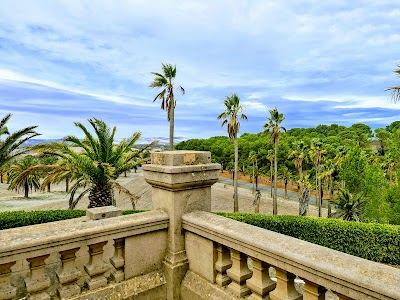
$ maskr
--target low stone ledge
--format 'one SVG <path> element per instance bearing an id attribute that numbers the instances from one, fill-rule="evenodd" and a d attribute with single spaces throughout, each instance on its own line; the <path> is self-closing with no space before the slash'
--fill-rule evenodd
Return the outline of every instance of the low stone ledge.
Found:
<path id="1" fill-rule="evenodd" d="M 217 242 L 295 274 L 327 288 L 345 294 L 354 299 L 399 299 L 400 291 L 400 270 L 324 247 L 240 222 L 205 212 L 193 212 L 183 216 L 183 229 Z"/>
<path id="2" fill-rule="evenodd" d="M 122 210 L 114 206 L 106 206 L 102 207 L 98 207 L 92 208 L 86 210 L 86 217 L 91 220 L 98 220 L 107 218 L 116 217 L 122 216 Z"/>
<path id="3" fill-rule="evenodd" d="M 0 237 L 0 262 L 3 263 L 10 261 L 15 260 L 15 256 L 22 253 L 31 252 L 31 256 L 38 256 L 48 252 L 55 252 L 81 246 L 82 241 L 88 244 L 98 242 L 110 238 L 120 238 L 168 228 L 169 219 L 167 213 L 160 211 L 152 211 L 142 213 L 92 221 L 88 221 L 86 217 L 35 225 L 2 230 Z M 48 250 L 51 246 L 52 250 Z"/>

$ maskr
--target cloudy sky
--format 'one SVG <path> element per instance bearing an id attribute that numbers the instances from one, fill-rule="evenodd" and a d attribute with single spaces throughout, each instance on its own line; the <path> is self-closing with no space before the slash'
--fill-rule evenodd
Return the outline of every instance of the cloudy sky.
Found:
<path id="1" fill-rule="evenodd" d="M 291 128 L 336 123 L 348 126 L 361 121 L 374 128 L 385 126 L 400 118 L 400 104 L 393 103 L 385 89 L 400 84 L 393 71 L 400 62 L 400 0 L 309 1 L 237 0 L 170 0 L 166 1 L 138 0 L 59 1 L 53 0 L 17 1 L 3 1 L 0 6 L 0 115 L 14 114 L 8 126 L 13 130 L 30 125 L 37 125 L 44 138 L 59 138 L 69 134 L 81 134 L 73 125 L 74 121 L 84 122 L 91 117 L 103 118 L 111 125 L 117 125 L 117 137 L 125 137 L 136 131 L 141 131 L 145 137 L 168 137 L 168 125 L 165 112 L 160 109 L 159 103 L 152 102 L 157 92 L 148 87 L 153 77 L 150 71 L 160 71 L 162 62 L 177 64 L 177 83 L 186 88 L 186 95 L 177 97 L 176 122 L 176 135 L 189 138 L 227 134 L 215 117 L 223 110 L 223 99 L 232 93 L 238 93 L 249 120 L 241 125 L 241 132 L 260 132 L 270 110 L 275 107 L 285 115 L 284 127 Z"/>

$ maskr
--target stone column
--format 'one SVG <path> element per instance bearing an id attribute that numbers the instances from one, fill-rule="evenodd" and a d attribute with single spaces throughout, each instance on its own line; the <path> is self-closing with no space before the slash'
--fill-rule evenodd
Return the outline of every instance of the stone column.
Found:
<path id="1" fill-rule="evenodd" d="M 180 299 L 181 282 L 188 268 L 188 262 L 185 250 L 184 235 L 182 231 L 182 227 L 181 218 L 183 214 L 195 211 L 211 211 L 211 185 L 215 183 L 218 179 L 220 164 L 211 163 L 211 156 L 210 152 L 195 151 L 165 151 L 165 152 L 152 153 L 151 164 L 143 166 L 145 180 L 152 186 L 153 209 L 160 209 L 166 211 L 169 215 L 168 243 L 166 255 L 164 261 L 164 270 L 167 283 L 167 299 L 170 300 Z"/>

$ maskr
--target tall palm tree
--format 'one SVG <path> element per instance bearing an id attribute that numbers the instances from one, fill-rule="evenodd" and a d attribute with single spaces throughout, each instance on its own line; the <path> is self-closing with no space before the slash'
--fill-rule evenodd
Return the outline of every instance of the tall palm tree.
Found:
<path id="1" fill-rule="evenodd" d="M 162 73 L 152 72 L 155 77 L 153 81 L 150 85 L 151 88 L 161 89 L 161 92 L 157 94 L 153 101 L 160 100 L 161 102 L 161 109 L 166 110 L 167 112 L 168 120 L 170 124 L 169 143 L 169 150 L 173 150 L 174 146 L 174 113 L 176 105 L 176 102 L 174 94 L 174 80 L 176 76 L 176 66 L 170 65 L 172 64 L 162 63 Z M 179 86 L 183 96 L 185 93 L 185 89 L 181 86 Z"/>
<path id="2" fill-rule="evenodd" d="M 285 133 L 286 129 L 280 125 L 285 119 L 283 114 L 279 112 L 275 107 L 274 109 L 270 110 L 269 109 L 270 117 L 266 119 L 269 121 L 264 126 L 264 132 L 271 132 L 270 138 L 273 143 L 275 147 L 274 168 L 274 187 L 273 208 L 273 215 L 277 215 L 277 167 L 278 169 L 277 162 L 278 146 L 280 134 L 283 130 Z"/>
<path id="3" fill-rule="evenodd" d="M 322 148 L 322 144 L 318 139 L 314 139 L 311 144 L 310 152 L 309 153 L 310 157 L 314 164 L 316 173 L 316 204 L 318 208 L 318 214 L 320 218 L 322 215 L 322 209 L 321 188 L 321 179 L 319 175 L 321 162 L 322 162 L 322 158 L 325 152 Z"/>
<path id="4" fill-rule="evenodd" d="M 257 154 L 256 152 L 252 150 L 249 154 L 249 160 L 252 164 L 252 191 L 254 195 L 255 190 L 254 186 L 255 176 L 255 166 L 257 163 Z"/>
<path id="5" fill-rule="evenodd" d="M 272 199 L 273 197 L 273 169 L 274 155 L 274 151 L 273 149 L 269 149 L 267 152 L 267 154 L 266 158 L 269 160 L 270 164 L 270 193 Z"/>
<path id="6" fill-rule="evenodd" d="M 400 101 L 400 86 L 393 86 L 395 87 L 391 87 L 387 89 L 386 90 L 386 91 L 390 91 L 392 93 L 392 97 L 394 101 L 395 102 L 396 102 Z M 400 76 L 400 65 L 397 65 L 398 69 L 397 69 L 394 71 L 396 75 Z"/>
<path id="7" fill-rule="evenodd" d="M 288 158 L 292 158 L 295 166 L 298 170 L 299 176 L 300 181 L 302 177 L 302 168 L 303 162 L 306 157 L 306 149 L 307 147 L 304 141 L 298 141 L 292 144 L 292 152 L 289 153 Z"/>
<path id="8" fill-rule="evenodd" d="M 29 169 L 37 164 L 38 164 L 38 160 L 34 156 L 28 155 L 21 159 L 15 161 L 12 165 L 9 170 L 9 174 L 8 181 L 9 185 L 8 190 L 17 190 L 23 188 L 24 192 L 24 197 L 29 199 L 29 190 L 34 190 L 40 189 L 40 178 L 39 174 L 29 172 Z"/>
<path id="9" fill-rule="evenodd" d="M 95 118 L 88 120 L 95 133 L 94 137 L 83 124 L 77 122 L 73 123 L 84 132 L 84 139 L 81 140 L 75 136 L 66 136 L 63 143 L 51 143 L 38 145 L 32 148 L 44 154 L 59 156 L 60 158 L 56 164 L 51 166 L 42 165 L 49 170 L 49 174 L 45 179 L 42 186 L 49 182 L 59 182 L 69 179 L 74 182 L 69 191 L 71 194 L 69 206 L 72 210 L 81 198 L 87 193 L 89 193 L 89 208 L 103 206 L 114 205 L 114 200 L 113 187 L 129 196 L 132 202 L 136 199 L 130 194 L 128 190 L 117 183 L 116 180 L 124 171 L 132 169 L 136 165 L 143 162 L 137 159 L 142 152 L 155 143 L 154 142 L 141 149 L 136 151 L 132 151 L 134 144 L 141 136 L 140 132 L 136 132 L 116 145 L 114 144 L 115 140 L 116 127 L 111 128 L 103 121 Z M 79 188 L 85 188 L 75 200 L 74 197 Z M 80 148 L 80 151 L 75 151 L 76 147 Z"/>
<path id="10" fill-rule="evenodd" d="M 240 105 L 240 98 L 234 92 L 231 96 L 227 96 L 224 102 L 225 110 L 217 118 L 218 120 L 222 120 L 222 127 L 226 124 L 229 138 L 233 140 L 234 144 L 234 154 L 235 158 L 234 167 L 234 192 L 233 196 L 234 200 L 234 212 L 238 212 L 238 188 L 237 184 L 238 168 L 238 145 L 237 136 L 239 132 L 240 126 L 239 119 L 247 120 L 247 116 L 243 112 L 244 109 L 242 105 Z"/>
<path id="11" fill-rule="evenodd" d="M 287 190 L 288 182 L 292 176 L 292 174 L 288 167 L 284 165 L 280 169 L 281 177 L 284 181 L 285 196 L 283 197 L 286 199 L 288 199 L 288 194 Z"/>
<path id="12" fill-rule="evenodd" d="M 11 114 L 7 114 L 0 122 L 0 167 L 20 155 L 27 153 L 30 149 L 26 147 L 22 148 L 23 143 L 30 139 L 39 135 L 34 130 L 38 126 L 30 126 L 16 131 L 12 133 L 10 133 L 7 127 L 7 123 L 11 117 Z M 5 136 L 3 139 L 3 135 Z"/>
<path id="13" fill-rule="evenodd" d="M 320 176 L 321 177 L 325 179 L 328 189 L 328 194 L 329 198 L 328 203 L 328 217 L 331 217 L 331 204 L 333 200 L 333 174 L 336 170 L 336 166 L 333 160 L 331 159 L 329 160 L 328 160 L 321 166 L 322 168 Z"/>

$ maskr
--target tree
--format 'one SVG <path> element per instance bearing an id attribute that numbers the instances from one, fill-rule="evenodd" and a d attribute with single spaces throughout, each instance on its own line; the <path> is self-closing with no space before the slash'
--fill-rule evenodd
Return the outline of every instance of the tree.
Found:
<path id="1" fill-rule="evenodd" d="M 267 156 L 266 156 L 270 163 L 270 190 L 271 198 L 273 198 L 273 170 L 274 154 L 274 150 L 270 149 L 267 152 Z"/>
<path id="2" fill-rule="evenodd" d="M 73 123 L 84 132 L 84 139 L 82 140 L 75 136 L 69 136 L 65 137 L 62 143 L 51 143 L 36 145 L 34 149 L 45 154 L 58 156 L 60 158 L 56 164 L 50 166 L 42 165 L 41 168 L 47 168 L 49 172 L 44 181 L 42 187 L 49 182 L 57 183 L 66 180 L 67 178 L 74 182 L 69 191 L 71 194 L 69 206 L 72 210 L 78 202 L 85 194 L 89 193 L 89 208 L 96 207 L 114 205 L 113 187 L 129 196 L 134 207 L 135 197 L 125 188 L 116 182 L 116 179 L 124 172 L 131 169 L 136 165 L 143 161 L 137 159 L 142 152 L 155 143 L 154 142 L 139 150 L 131 151 L 134 145 L 141 135 L 140 132 L 135 132 L 128 138 L 122 140 L 119 144 L 115 145 L 115 139 L 116 127 L 110 128 L 104 121 L 94 118 L 88 120 L 95 132 L 95 136 L 82 124 L 78 122 Z M 80 195 L 74 200 L 75 194 L 79 188 L 84 188 Z M 75 151 L 76 147 L 80 148 L 80 151 Z"/>
<path id="3" fill-rule="evenodd" d="M 396 102 L 400 101 L 400 86 L 394 86 L 387 89 L 386 90 L 386 91 L 390 91 L 392 94 L 392 99 Z M 398 69 L 397 69 L 394 71 L 396 75 L 400 76 L 400 65 L 397 65 Z"/>
<path id="4" fill-rule="evenodd" d="M 30 149 L 26 147 L 25 148 L 19 147 L 25 142 L 30 139 L 39 135 L 35 130 L 38 126 L 30 126 L 16 131 L 10 134 L 7 125 L 7 123 L 11 117 L 11 114 L 7 114 L 0 122 L 0 167 L 20 155 L 27 153 Z M 6 136 L 3 140 L 3 135 Z"/>
<path id="5" fill-rule="evenodd" d="M 285 196 L 285 199 L 288 199 L 288 195 L 287 190 L 288 181 L 291 179 L 292 175 L 291 171 L 286 166 L 282 166 L 280 169 L 281 177 L 284 181 Z"/>
<path id="6" fill-rule="evenodd" d="M 243 112 L 243 107 L 240 103 L 240 98 L 234 92 L 231 96 L 227 96 L 224 101 L 225 111 L 220 114 L 217 118 L 218 120 L 222 120 L 222 127 L 227 124 L 227 130 L 229 138 L 234 141 L 234 154 L 235 158 L 234 167 L 234 192 L 233 196 L 234 200 L 234 212 L 238 212 L 238 188 L 237 184 L 238 162 L 238 145 L 237 136 L 239 132 L 240 126 L 239 119 L 247 120 L 247 116 Z"/>
<path id="7" fill-rule="evenodd" d="M 302 180 L 303 174 L 302 170 L 303 162 L 306 157 L 306 149 L 307 147 L 305 142 L 301 140 L 297 141 L 292 144 L 292 149 L 293 149 L 289 154 L 288 158 L 292 158 L 295 166 L 298 170 L 299 176 L 299 180 Z M 301 195 L 301 191 L 299 188 L 299 196 Z"/>
<path id="8" fill-rule="evenodd" d="M 278 149 L 279 139 L 281 131 L 286 131 L 286 129 L 280 125 L 285 119 L 282 113 L 281 113 L 275 108 L 269 111 L 271 117 L 267 118 L 268 122 L 264 126 L 264 132 L 271 132 L 270 138 L 274 145 L 275 150 L 274 165 L 274 187 L 273 208 L 273 215 L 277 215 L 277 167 L 278 169 L 277 161 Z"/>
<path id="9" fill-rule="evenodd" d="M 320 218 L 322 215 L 322 207 L 321 186 L 321 179 L 319 175 L 320 170 L 320 166 L 324 152 L 322 148 L 322 144 L 318 139 L 314 139 L 312 142 L 310 152 L 310 157 L 314 164 L 316 172 L 316 204 L 318 208 L 318 214 Z"/>
<path id="10" fill-rule="evenodd" d="M 40 177 L 37 173 L 33 173 L 29 171 L 31 167 L 37 165 L 38 161 L 34 156 L 28 155 L 21 159 L 14 162 L 9 170 L 8 183 L 10 184 L 8 188 L 10 190 L 14 190 L 19 191 L 22 187 L 24 191 L 24 197 L 29 199 L 29 190 L 36 190 L 40 188 Z"/>
<path id="11" fill-rule="evenodd" d="M 331 217 L 331 204 L 333 200 L 333 175 L 336 170 L 336 167 L 333 161 L 334 160 L 328 160 L 321 166 L 322 168 L 320 176 L 320 177 L 324 179 L 327 185 L 328 189 L 328 198 L 329 196 L 328 205 L 328 217 Z"/>
<path id="12" fill-rule="evenodd" d="M 254 151 L 250 151 L 249 156 L 249 160 L 252 164 L 252 185 L 253 185 L 252 190 L 253 194 L 255 191 L 254 187 L 255 175 L 255 167 L 257 163 L 257 153 Z"/>
<path id="13" fill-rule="evenodd" d="M 347 189 L 341 189 L 339 197 L 332 202 L 335 204 L 336 211 L 332 215 L 332 217 L 342 219 L 348 221 L 361 221 L 365 204 L 362 193 L 359 193 L 354 195 L 350 193 Z"/>
<path id="14" fill-rule="evenodd" d="M 152 74 L 156 76 L 150 86 L 152 88 L 162 89 L 160 93 L 154 98 L 153 102 L 157 100 L 161 100 L 161 109 L 166 110 L 169 123 L 170 123 L 169 144 L 169 150 L 173 150 L 174 146 L 174 118 L 175 112 L 176 102 L 174 94 L 174 80 L 176 76 L 176 67 L 166 63 L 162 63 L 162 73 L 152 72 Z M 183 96 L 186 93 L 183 87 L 179 86 Z"/>

